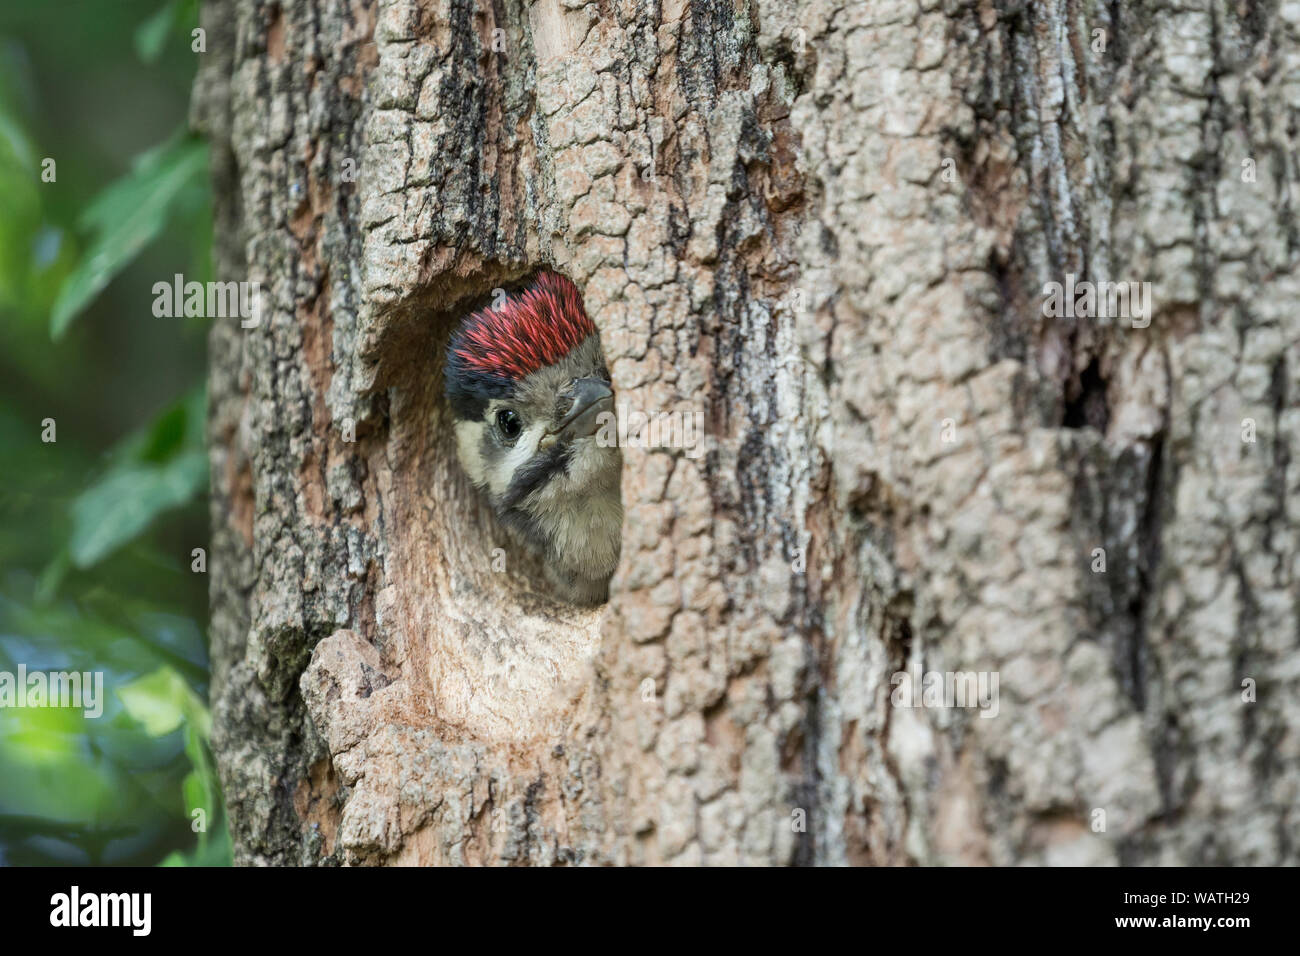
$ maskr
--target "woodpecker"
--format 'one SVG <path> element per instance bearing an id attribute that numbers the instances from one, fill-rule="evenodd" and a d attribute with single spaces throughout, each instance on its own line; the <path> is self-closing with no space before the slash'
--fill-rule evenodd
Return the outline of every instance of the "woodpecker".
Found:
<path id="1" fill-rule="evenodd" d="M 466 318 L 452 336 L 447 350 L 444 376 L 445 392 L 453 415 L 459 460 L 472 483 L 484 493 L 499 520 L 519 533 L 542 557 L 548 578 L 563 600 L 593 606 L 608 599 L 608 582 L 620 556 L 622 515 L 620 481 L 622 457 L 616 441 L 598 441 L 597 433 L 613 414 L 613 393 L 599 337 L 584 309 L 579 289 L 568 279 L 550 272 L 539 275 L 528 288 Z"/>

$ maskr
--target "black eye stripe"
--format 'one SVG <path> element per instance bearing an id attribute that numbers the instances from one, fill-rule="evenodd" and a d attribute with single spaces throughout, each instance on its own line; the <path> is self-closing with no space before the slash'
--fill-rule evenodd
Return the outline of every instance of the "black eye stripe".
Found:
<path id="1" fill-rule="evenodd" d="M 546 483 L 555 473 L 567 470 L 573 451 L 572 446 L 556 446 L 532 460 L 517 472 L 499 503 L 501 509 L 508 512 L 515 508 L 523 499 Z"/>

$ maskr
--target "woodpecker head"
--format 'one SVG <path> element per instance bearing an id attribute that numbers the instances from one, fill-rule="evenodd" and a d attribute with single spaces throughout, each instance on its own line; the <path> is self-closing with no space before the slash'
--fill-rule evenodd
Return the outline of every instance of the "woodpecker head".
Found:
<path id="1" fill-rule="evenodd" d="M 569 279 L 545 272 L 528 288 L 466 318 L 448 345 L 445 372 L 446 394 L 453 414 L 459 459 L 472 482 L 485 493 L 499 519 L 519 531 L 545 558 L 548 575 L 566 599 L 587 604 L 602 602 L 619 555 L 622 517 L 620 491 L 621 454 L 615 442 L 598 442 L 597 433 L 613 409 L 613 394 L 598 335 L 584 309 L 579 291 Z"/>

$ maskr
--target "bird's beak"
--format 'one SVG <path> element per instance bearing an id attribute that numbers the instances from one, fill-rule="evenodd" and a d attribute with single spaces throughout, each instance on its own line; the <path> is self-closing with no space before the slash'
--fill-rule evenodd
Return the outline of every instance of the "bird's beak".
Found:
<path id="1" fill-rule="evenodd" d="M 602 412 L 613 412 L 613 393 L 608 383 L 599 378 L 583 378 L 575 380 L 562 395 L 572 399 L 572 404 L 564 416 L 543 438 L 544 444 L 585 437 L 595 434 L 602 423 L 600 417 Z"/>

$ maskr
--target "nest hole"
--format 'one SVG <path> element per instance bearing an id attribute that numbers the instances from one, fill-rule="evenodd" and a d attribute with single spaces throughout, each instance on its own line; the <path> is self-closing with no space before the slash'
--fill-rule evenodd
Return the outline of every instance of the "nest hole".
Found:
<path id="1" fill-rule="evenodd" d="M 410 684 L 412 711 L 463 729 L 476 739 L 525 740 L 558 733 L 571 717 L 593 675 L 591 662 L 598 646 L 603 607 L 580 607 L 563 602 L 548 585 L 538 556 L 512 531 L 497 520 L 483 495 L 471 483 L 458 462 L 452 414 L 443 392 L 444 353 L 451 335 L 464 316 L 491 303 L 495 290 L 519 288 L 537 274 L 502 270 L 430 288 L 384 317 L 384 326 L 373 350 L 377 387 L 388 399 L 387 435 L 373 453 L 379 458 L 381 513 L 387 545 L 384 561 L 386 585 L 377 602 L 376 624 Z"/>

